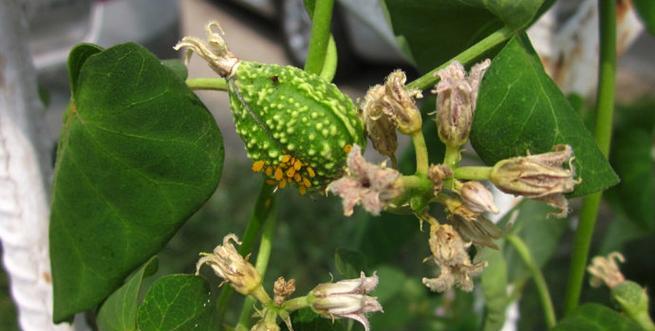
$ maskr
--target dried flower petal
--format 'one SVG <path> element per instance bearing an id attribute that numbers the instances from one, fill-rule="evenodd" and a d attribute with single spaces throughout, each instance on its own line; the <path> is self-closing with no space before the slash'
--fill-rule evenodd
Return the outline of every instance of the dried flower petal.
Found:
<path id="1" fill-rule="evenodd" d="M 587 270 L 590 274 L 590 285 L 593 287 L 599 287 L 603 284 L 610 288 L 613 288 L 625 281 L 625 277 L 621 272 L 619 267 L 616 261 L 623 263 L 625 260 L 624 256 L 618 252 L 612 252 L 607 257 L 599 256 L 593 258 L 591 263 L 587 268 Z"/>
<path id="2" fill-rule="evenodd" d="M 186 36 L 174 46 L 175 50 L 185 49 L 184 54 L 184 60 L 188 65 L 191 55 L 195 52 L 206 61 L 212 69 L 222 77 L 230 77 L 236 71 L 235 68 L 239 61 L 227 47 L 226 41 L 222 38 L 223 32 L 218 22 L 214 21 L 208 23 L 206 27 L 207 39 L 206 43 L 196 37 Z"/>
<path id="3" fill-rule="evenodd" d="M 374 215 L 378 215 L 390 201 L 399 194 L 398 190 L 394 185 L 395 181 L 400 177 L 400 173 L 396 170 L 369 163 L 362 156 L 360 147 L 355 144 L 349 154 L 347 162 L 348 168 L 345 176 L 333 182 L 328 185 L 328 190 L 341 196 L 344 210 L 344 215 L 349 216 L 353 213 L 354 206 L 360 203 L 369 212 Z"/>
<path id="4" fill-rule="evenodd" d="M 456 286 L 465 291 L 471 291 L 473 287 L 472 277 L 479 275 L 486 265 L 486 262 L 480 262 L 472 263 L 468 254 L 467 249 L 468 245 L 464 242 L 458 233 L 449 224 L 432 224 L 431 226 L 429 243 L 432 256 L 428 259 L 433 261 L 439 266 L 440 272 L 438 278 L 423 278 L 421 282 L 433 291 L 442 292 Z"/>

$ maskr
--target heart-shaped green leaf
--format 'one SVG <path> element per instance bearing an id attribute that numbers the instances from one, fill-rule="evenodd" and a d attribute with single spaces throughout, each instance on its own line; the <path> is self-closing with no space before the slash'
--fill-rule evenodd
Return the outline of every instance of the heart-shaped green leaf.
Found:
<path id="1" fill-rule="evenodd" d="M 165 276 L 157 280 L 147 292 L 143 302 L 138 311 L 137 323 L 139 331 L 171 331 L 194 330 L 203 331 L 218 330 L 215 325 L 213 319 L 214 306 L 208 284 L 199 276 L 178 274 Z"/>
<path id="2" fill-rule="evenodd" d="M 500 160 L 514 156 L 547 152 L 556 144 L 568 144 L 572 146 L 575 154 L 575 165 L 577 176 L 582 180 L 571 196 L 580 196 L 603 190 L 618 183 L 619 179 L 598 148 L 591 134 L 586 128 L 578 113 L 572 108 L 563 94 L 550 78 L 545 73 L 538 57 L 534 52 L 526 39 L 513 38 L 494 59 L 481 84 L 471 136 L 471 142 L 482 159 L 491 166 Z"/>
<path id="3" fill-rule="evenodd" d="M 54 287 L 54 321 L 61 322 L 77 312 L 93 308 L 121 285 L 126 276 L 149 258 L 158 252 L 189 216 L 193 214 L 214 191 L 219 181 L 223 162 L 222 138 L 213 117 L 181 79 L 143 47 L 130 43 L 116 46 L 88 57 L 81 66 L 58 148 L 50 228 L 50 248 Z"/>
<path id="4" fill-rule="evenodd" d="M 158 266 L 157 258 L 153 257 L 131 276 L 127 282 L 115 292 L 110 295 L 100 308 L 97 319 L 97 323 L 101 331 L 137 331 L 136 320 L 139 296 L 143 279 L 155 273 Z"/>
<path id="5" fill-rule="evenodd" d="M 579 307 L 560 322 L 556 327 L 551 330 L 556 331 L 630 331 L 641 330 L 640 326 L 631 320 L 615 311 L 607 307 L 597 304 L 588 303 Z"/>

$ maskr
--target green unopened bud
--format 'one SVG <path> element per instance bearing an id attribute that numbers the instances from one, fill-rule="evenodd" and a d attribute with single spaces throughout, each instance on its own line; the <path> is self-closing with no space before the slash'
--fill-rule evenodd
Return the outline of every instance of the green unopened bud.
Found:
<path id="1" fill-rule="evenodd" d="M 463 66 L 459 62 L 454 61 L 447 67 L 436 74 L 441 78 L 439 82 L 431 92 L 437 94 L 437 104 L 436 116 L 439 138 L 447 145 L 457 147 L 465 144 L 468 139 L 476 106 L 478 92 L 480 83 L 485 72 L 491 64 L 488 59 L 473 66 L 468 76 Z"/>
<path id="2" fill-rule="evenodd" d="M 655 326 L 649 314 L 649 298 L 646 290 L 636 283 L 628 280 L 616 286 L 611 289 L 612 298 L 619 304 L 621 308 L 629 317 L 642 326 L 646 330 L 655 330 Z"/>
<path id="3" fill-rule="evenodd" d="M 575 179 L 575 169 L 572 163 L 574 158 L 573 151 L 569 145 L 555 145 L 552 152 L 521 157 L 516 157 L 499 161 L 493 168 L 490 175 L 490 179 L 495 186 L 504 192 L 541 200 L 558 209 L 556 216 L 565 217 L 568 211 L 568 203 L 564 196 L 564 193 L 572 192 L 579 181 Z M 562 166 L 568 163 L 568 169 Z"/>
<path id="4" fill-rule="evenodd" d="M 306 72 L 295 67 L 266 64 L 238 60 L 229 52 L 216 23 L 209 23 L 208 28 L 208 44 L 187 36 L 175 47 L 200 54 L 218 74 L 228 79 L 228 89 L 231 107 L 237 132 L 244 141 L 248 157 L 253 161 L 252 170 L 264 174 L 270 184 L 282 189 L 289 185 L 297 186 L 301 194 L 324 187 L 328 182 L 342 175 L 349 150 L 354 145 L 365 146 L 364 126 L 354 103 L 333 84 L 316 75 Z"/>

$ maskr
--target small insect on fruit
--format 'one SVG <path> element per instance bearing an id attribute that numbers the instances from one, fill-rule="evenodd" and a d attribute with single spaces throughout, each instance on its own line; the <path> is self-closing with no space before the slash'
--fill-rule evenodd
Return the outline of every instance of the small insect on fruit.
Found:
<path id="1" fill-rule="evenodd" d="M 210 22 L 206 28 L 208 37 L 207 44 L 196 38 L 186 36 L 176 45 L 176 49 L 185 48 L 187 60 L 193 51 L 206 60 L 214 71 L 228 80 L 228 90 L 237 132 L 244 141 L 248 157 L 253 161 L 252 171 L 265 174 L 269 183 L 281 189 L 290 184 L 296 185 L 302 195 L 309 190 L 317 190 L 343 174 L 347 152 L 353 144 L 365 146 L 364 126 L 354 103 L 333 84 L 314 74 L 306 72 L 295 67 L 238 60 L 229 50 L 221 35 L 222 31 L 217 22 Z"/>

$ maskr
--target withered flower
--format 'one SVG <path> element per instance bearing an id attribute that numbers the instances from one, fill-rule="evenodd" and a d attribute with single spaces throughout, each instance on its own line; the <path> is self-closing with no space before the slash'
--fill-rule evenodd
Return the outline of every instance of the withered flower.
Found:
<path id="1" fill-rule="evenodd" d="M 476 181 L 470 181 L 463 183 L 460 189 L 460 195 L 465 206 L 472 211 L 479 214 L 487 212 L 494 213 L 498 213 L 498 210 L 495 204 L 492 193 L 481 183 Z"/>
<path id="2" fill-rule="evenodd" d="M 369 89 L 361 105 L 362 113 L 365 123 L 366 129 L 375 149 L 382 154 L 393 158 L 397 145 L 396 129 L 405 134 L 411 134 L 421 129 L 422 121 L 420 112 L 413 99 L 422 97 L 419 90 L 409 90 L 405 88 L 406 77 L 405 73 L 399 69 L 389 74 L 384 85 L 375 85 Z"/>
<path id="3" fill-rule="evenodd" d="M 599 287 L 603 284 L 610 288 L 613 288 L 625 281 L 625 277 L 621 272 L 617 262 L 625 262 L 624 256 L 618 252 L 611 252 L 607 257 L 601 256 L 597 256 L 592 259 L 591 263 L 587 268 L 587 270 L 590 274 L 590 285 L 593 287 Z"/>
<path id="4" fill-rule="evenodd" d="M 206 61 L 212 69 L 222 77 L 230 77 L 236 71 L 235 68 L 239 61 L 228 48 L 226 43 L 222 36 L 224 34 L 218 22 L 213 21 L 208 23 L 205 29 L 207 34 L 207 41 L 205 42 L 196 37 L 186 36 L 174 46 L 175 50 L 185 49 L 184 56 L 184 60 L 188 65 L 191 55 L 195 52 Z"/>
<path id="5" fill-rule="evenodd" d="M 387 168 L 382 165 L 376 165 L 367 162 L 362 155 L 360 147 L 355 144 L 349 154 L 347 161 L 347 170 L 346 175 L 329 184 L 327 189 L 341 197 L 344 211 L 344 215 L 349 216 L 353 213 L 354 206 L 359 203 L 369 212 L 374 215 L 379 215 L 387 204 L 400 193 L 394 184 L 400 176 L 399 172 L 393 169 Z"/>
<path id="6" fill-rule="evenodd" d="M 441 164 L 437 165 L 430 165 L 428 172 L 428 178 L 432 181 L 433 185 L 433 191 L 435 195 L 442 191 L 444 181 L 448 178 L 453 176 L 451 169 L 444 165 Z"/>
<path id="7" fill-rule="evenodd" d="M 454 61 L 447 67 L 436 74 L 440 77 L 440 81 L 431 92 L 437 94 L 437 117 L 438 133 L 441 140 L 449 146 L 460 146 L 466 143 L 470 132 L 476 105 L 479 86 L 485 72 L 490 67 L 490 60 L 488 59 L 473 66 L 468 76 L 463 66 L 459 62 Z"/>
<path id="8" fill-rule="evenodd" d="M 520 157 L 516 157 L 500 161 L 494 166 L 490 175 L 490 179 L 494 185 L 504 192 L 517 195 L 522 195 L 526 197 L 543 201 L 559 210 L 555 215 L 559 217 L 565 217 L 568 212 L 568 203 L 563 194 L 573 191 L 575 186 L 581 181 L 575 179 L 575 169 L 573 165 L 574 156 L 572 148 L 568 145 L 555 145 L 552 152 Z M 568 164 L 568 168 L 564 168 L 563 164 Z"/>
<path id="9" fill-rule="evenodd" d="M 467 247 L 471 244 L 466 244 L 455 229 L 451 226 L 447 224 L 431 224 L 429 244 L 432 256 L 426 259 L 434 262 L 440 269 L 438 278 L 423 278 L 422 281 L 430 290 L 437 292 L 443 292 L 455 286 L 465 291 L 471 291 L 473 287 L 472 277 L 479 275 L 486 265 L 486 262 L 480 262 L 472 263 L 468 254 Z"/>
<path id="10" fill-rule="evenodd" d="M 366 295 L 378 285 L 378 278 L 376 274 L 367 278 L 362 271 L 360 278 L 340 281 L 335 283 L 325 283 L 317 285 L 310 293 L 310 298 L 311 308 L 323 317 L 332 318 L 349 318 L 361 323 L 366 331 L 369 331 L 369 323 L 366 314 L 372 312 L 382 312 L 382 307 L 375 297 Z"/>
<path id="11" fill-rule="evenodd" d="M 244 295 L 253 294 L 257 289 L 261 287 L 262 280 L 260 275 L 252 264 L 240 255 L 232 243 L 241 244 L 237 236 L 233 234 L 229 234 L 224 237 L 222 245 L 216 246 L 212 253 L 200 253 L 201 257 L 196 264 L 196 274 L 198 274 L 201 267 L 206 264 L 210 266 L 216 275 L 224 280 L 221 284 L 228 283 L 238 292 Z"/>
<path id="12" fill-rule="evenodd" d="M 278 277 L 274 284 L 274 301 L 276 305 L 281 305 L 287 297 L 291 295 L 296 289 L 295 284 L 295 280 L 291 279 L 288 281 L 285 280 L 284 277 Z"/>

